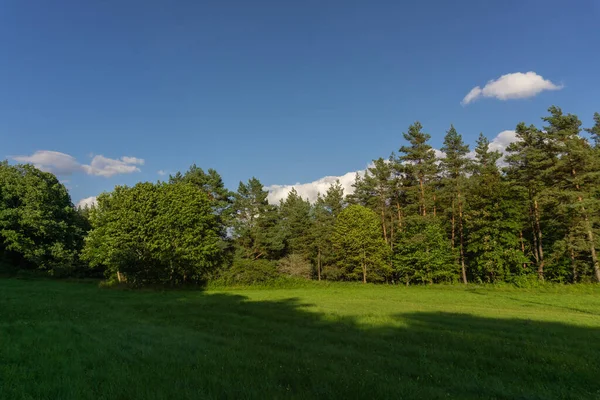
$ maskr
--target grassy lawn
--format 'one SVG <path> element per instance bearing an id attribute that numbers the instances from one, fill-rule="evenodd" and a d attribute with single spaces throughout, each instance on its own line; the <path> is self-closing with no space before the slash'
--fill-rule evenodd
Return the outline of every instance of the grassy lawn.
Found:
<path id="1" fill-rule="evenodd" d="M 102 289 L 91 283 L 0 279 L 0 399 L 76 399 L 323 398 L 436 399 L 440 398 L 523 399 L 600 399 L 600 287 L 531 289 L 438 287 L 393 287 L 349 284 L 323 285 L 300 289 L 259 289 L 216 291 L 127 291 Z"/>

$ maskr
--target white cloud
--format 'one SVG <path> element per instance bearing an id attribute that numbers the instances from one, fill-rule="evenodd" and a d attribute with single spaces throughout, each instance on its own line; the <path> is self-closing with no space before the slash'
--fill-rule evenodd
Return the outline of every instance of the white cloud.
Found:
<path id="1" fill-rule="evenodd" d="M 90 175 L 109 177 L 119 174 L 126 174 L 136 172 L 140 172 L 140 169 L 135 165 L 142 165 L 145 161 L 131 157 L 123 157 L 120 159 L 113 159 L 105 157 L 101 155 L 96 155 L 92 160 L 90 165 L 84 165 L 83 167 L 86 173 Z M 131 162 L 132 158 L 134 162 Z"/>
<path id="2" fill-rule="evenodd" d="M 140 165 L 144 165 L 145 161 L 146 160 L 134 157 L 129 157 L 125 156 L 121 158 L 122 161 L 128 164 Z"/>
<path id="3" fill-rule="evenodd" d="M 516 132 L 513 130 L 506 130 L 501 132 L 490 142 L 489 147 L 489 151 L 500 151 L 501 153 L 505 153 L 506 147 L 511 143 L 517 141 Z"/>
<path id="4" fill-rule="evenodd" d="M 25 163 L 31 163 L 41 170 L 53 173 L 62 176 L 67 176 L 77 172 L 83 172 L 91 175 L 109 177 L 119 174 L 124 174 L 136 172 L 140 172 L 139 165 L 144 165 L 144 160 L 136 157 L 122 157 L 119 159 L 113 159 L 99 155 L 93 156 L 90 165 L 80 164 L 73 156 L 60 152 L 45 150 L 40 150 L 29 156 L 17 156 L 9 157 L 18 162 Z"/>
<path id="5" fill-rule="evenodd" d="M 290 191 L 294 188 L 302 198 L 307 198 L 311 202 L 316 201 L 318 193 L 325 194 L 329 187 L 338 180 L 344 189 L 344 194 L 347 195 L 353 193 L 354 189 L 352 185 L 355 181 L 356 174 L 363 176 L 366 170 L 359 170 L 361 171 L 349 172 L 340 176 L 327 176 L 312 182 L 302 184 L 298 183 L 294 185 L 272 185 L 265 188 L 269 191 L 268 200 L 271 204 L 278 204 L 280 200 L 285 199 Z"/>
<path id="6" fill-rule="evenodd" d="M 82 166 L 77 161 L 74 157 L 64 153 L 54 151 L 40 150 L 29 156 L 15 156 L 11 158 L 20 163 L 29 163 L 44 171 L 53 173 L 59 175 L 68 175 L 82 170 Z"/>
<path id="7" fill-rule="evenodd" d="M 85 198 L 76 203 L 76 207 L 79 208 L 91 207 L 96 205 L 97 203 L 97 198 L 94 196 L 90 196 L 92 197 Z"/>
<path id="8" fill-rule="evenodd" d="M 157 172 L 159 176 L 163 176 L 167 175 L 167 172 L 163 170 L 161 170 L 157 171 Z"/>
<path id="9" fill-rule="evenodd" d="M 468 94 L 463 99 L 461 104 L 466 105 L 475 100 L 481 97 L 492 97 L 501 100 L 515 99 L 532 97 L 546 90 L 559 90 L 563 88 L 563 85 L 558 85 L 544 78 L 533 71 L 523 73 L 519 72 L 503 75 L 495 80 L 491 80 L 482 88 L 477 86 L 470 90 Z"/>
<path id="10" fill-rule="evenodd" d="M 447 157 L 446 156 L 444 152 L 438 149 L 436 149 L 434 148 L 435 157 L 438 159 L 443 158 Z"/>
<path id="11" fill-rule="evenodd" d="M 477 86 L 472 89 L 469 92 L 463 99 L 461 103 L 462 105 L 466 105 L 468 104 L 475 99 L 482 95 L 482 89 L 478 86 Z"/>

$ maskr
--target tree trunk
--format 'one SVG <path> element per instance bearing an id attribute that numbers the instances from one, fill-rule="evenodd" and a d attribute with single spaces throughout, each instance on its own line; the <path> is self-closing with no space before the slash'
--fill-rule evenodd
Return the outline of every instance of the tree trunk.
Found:
<path id="1" fill-rule="evenodd" d="M 593 268 L 595 277 L 598 282 L 600 282 L 600 267 L 595 248 L 595 240 L 592 226 L 590 222 L 584 205 L 583 204 L 583 199 L 581 195 L 578 195 L 578 200 L 581 204 L 582 211 L 582 215 L 585 222 L 587 231 L 588 241 L 590 245 L 590 250 L 592 261 Z M 575 169 L 572 169 L 572 175 L 575 179 L 576 173 Z M 579 192 L 580 188 L 578 183 L 575 184 L 576 188 Z"/>
<path id="2" fill-rule="evenodd" d="M 390 213 L 390 249 L 393 250 L 393 246 L 395 237 L 394 222 L 393 218 L 393 213 Z"/>
<path id="3" fill-rule="evenodd" d="M 119 283 L 123 282 L 122 281 L 122 277 L 120 271 L 117 271 L 117 278 Z"/>
<path id="4" fill-rule="evenodd" d="M 464 247 L 463 223 L 463 216 L 462 203 L 461 194 L 459 190 L 458 195 L 459 223 L 460 252 L 460 255 L 462 272 L 463 284 L 467 284 L 466 268 L 465 264 Z"/>
<path id="5" fill-rule="evenodd" d="M 590 244 L 590 250 L 595 277 L 598 282 L 600 282 L 600 267 L 595 248 L 595 240 L 591 224 L 585 211 L 585 209 L 582 205 L 583 214 L 586 225 L 588 240 Z"/>
<path id="6" fill-rule="evenodd" d="M 385 214 L 383 206 L 382 205 L 381 212 L 381 218 L 383 233 L 385 242 L 388 243 L 387 231 L 386 227 Z"/>
<path id="7" fill-rule="evenodd" d="M 533 253 L 536 263 L 536 265 L 539 264 L 539 258 L 537 240 L 537 236 L 534 221 L 533 212 L 530 203 L 529 210 L 529 217 L 532 231 L 533 243 L 534 244 L 533 249 Z"/>
<path id="8" fill-rule="evenodd" d="M 433 194 L 433 216 L 436 217 L 436 196 L 437 195 Z"/>
<path id="9" fill-rule="evenodd" d="M 537 230 L 537 239 L 539 259 L 538 272 L 538 276 L 540 280 L 544 281 L 544 259 L 542 241 L 542 233 L 540 225 L 539 207 L 538 206 L 537 199 L 534 199 L 534 215 L 535 223 Z"/>
<path id="10" fill-rule="evenodd" d="M 399 226 L 398 227 L 399 232 L 402 232 L 402 212 L 399 201 L 397 201 L 396 204 L 397 208 L 398 222 Z"/>

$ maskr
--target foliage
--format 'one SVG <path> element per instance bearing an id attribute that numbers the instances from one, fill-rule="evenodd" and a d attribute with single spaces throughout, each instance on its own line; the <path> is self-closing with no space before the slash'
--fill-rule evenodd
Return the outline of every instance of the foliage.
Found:
<path id="1" fill-rule="evenodd" d="M 265 258 L 270 259 L 277 259 L 281 257 L 285 247 L 285 238 L 278 225 L 278 208 L 268 203 L 268 193 L 258 179 L 253 177 L 245 184 L 240 182 L 238 190 L 234 195 L 235 199 L 233 205 L 234 218 L 232 224 L 232 234 L 238 249 L 238 256 L 253 259 Z"/>
<path id="2" fill-rule="evenodd" d="M 31 165 L 21 165 L 11 166 L 3 161 L 0 165 L 0 262 L 18 268 L 43 270 L 55 276 L 67 275 L 79 266 L 79 252 L 82 246 L 85 224 L 74 208 L 66 188 L 53 174 L 43 172 Z"/>
<path id="3" fill-rule="evenodd" d="M 457 280 L 459 268 L 456 262 L 456 253 L 452 248 L 438 219 L 434 217 L 424 217 L 417 216 L 406 219 L 406 229 L 401 233 L 395 246 L 394 265 L 398 278 L 406 283 L 425 283 L 429 284 L 445 282 L 453 282 Z"/>
<path id="4" fill-rule="evenodd" d="M 281 274 L 286 276 L 303 278 L 308 279 L 312 278 L 313 272 L 313 267 L 309 261 L 300 254 L 290 254 L 278 261 L 278 270 Z"/>
<path id="5" fill-rule="evenodd" d="M 371 209 L 358 205 L 351 205 L 341 212 L 336 221 L 332 238 L 333 247 L 336 254 L 338 265 L 346 278 L 352 280 L 361 278 L 363 282 L 385 280 L 389 277 L 391 270 L 388 263 L 389 257 L 389 249 L 382 237 L 378 217 Z"/>
<path id="6" fill-rule="evenodd" d="M 501 155 L 482 133 L 472 153 L 454 124 L 447 131 L 438 157 L 419 121 L 409 126 L 397 153 L 375 159 L 364 172 L 357 173 L 352 192 L 347 197 L 339 181 L 333 184 L 312 203 L 293 188 L 277 205 L 269 201 L 269 192 L 256 177 L 240 183 L 235 194 L 228 190 L 219 172 L 193 165 L 186 171 L 169 177 L 168 183 L 141 183 L 133 188 L 118 187 L 100 197 L 100 206 L 75 210 L 65 188 L 54 175 L 42 172 L 31 166 L 0 164 L 0 264 L 4 270 L 39 269 L 55 276 L 92 276 L 106 272 L 109 279 L 128 281 L 136 285 L 202 283 L 247 266 L 251 275 L 257 270 L 252 261 L 265 260 L 283 266 L 284 276 L 298 274 L 316 279 L 425 284 L 438 282 L 493 283 L 529 281 L 535 274 L 538 280 L 565 283 L 600 282 L 600 114 L 595 113 L 593 126 L 584 130 L 578 117 L 552 105 L 540 126 L 519 122 L 514 130 L 516 138 Z M 267 267 L 265 280 L 272 279 Z M 85 251 L 80 250 L 87 234 Z"/>
<path id="7" fill-rule="evenodd" d="M 98 206 L 90 213 L 92 228 L 87 238 L 83 254 L 92 267 L 105 267 L 108 275 L 119 278 L 123 273 L 123 278 L 135 285 L 197 283 L 203 282 L 209 273 L 221 265 L 222 257 L 221 238 L 220 233 L 222 228 L 217 217 L 212 211 L 211 203 L 206 194 L 191 183 L 158 184 L 140 183 L 132 187 L 118 186 L 111 194 L 106 193 L 98 197 Z"/>
<path id="8" fill-rule="evenodd" d="M 251 260 L 242 258 L 236 258 L 230 268 L 224 271 L 217 281 L 229 286 L 244 285 L 252 285 L 268 283 L 275 280 L 280 277 L 280 275 L 275 262 L 262 259 Z"/>

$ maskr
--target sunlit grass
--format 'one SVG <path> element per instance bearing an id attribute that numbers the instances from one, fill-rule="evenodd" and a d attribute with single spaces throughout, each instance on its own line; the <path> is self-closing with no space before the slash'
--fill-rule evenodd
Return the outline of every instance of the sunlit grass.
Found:
<path id="1" fill-rule="evenodd" d="M 253 289 L 194 291 L 134 291 L 99 289 L 96 284 L 25 280 L 0 280 L 0 398 L 56 399 L 339 398 L 505 398 L 509 399 L 600 398 L 600 289 L 594 287 L 525 289 L 463 287 L 400 287 L 345 284 L 321 285 L 292 289 Z"/>

